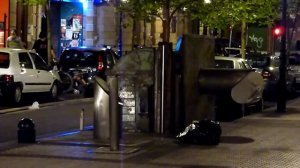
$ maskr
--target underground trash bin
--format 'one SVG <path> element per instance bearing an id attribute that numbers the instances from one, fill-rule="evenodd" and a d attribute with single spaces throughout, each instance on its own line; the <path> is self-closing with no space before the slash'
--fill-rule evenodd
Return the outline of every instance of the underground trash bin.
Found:
<path id="1" fill-rule="evenodd" d="M 24 118 L 20 120 L 18 124 L 18 143 L 34 143 L 36 142 L 36 138 L 35 125 L 32 119 L 26 118 Z"/>

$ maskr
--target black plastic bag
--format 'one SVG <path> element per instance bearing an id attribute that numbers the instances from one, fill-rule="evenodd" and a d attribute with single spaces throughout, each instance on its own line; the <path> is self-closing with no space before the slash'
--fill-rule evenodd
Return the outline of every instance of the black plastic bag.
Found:
<path id="1" fill-rule="evenodd" d="M 185 130 L 175 137 L 181 142 L 204 145 L 215 145 L 219 144 L 220 140 L 221 132 L 222 134 L 221 128 L 219 122 L 215 122 L 210 120 L 204 119 L 206 120 L 198 121 L 193 121 L 193 123 L 186 127 Z"/>

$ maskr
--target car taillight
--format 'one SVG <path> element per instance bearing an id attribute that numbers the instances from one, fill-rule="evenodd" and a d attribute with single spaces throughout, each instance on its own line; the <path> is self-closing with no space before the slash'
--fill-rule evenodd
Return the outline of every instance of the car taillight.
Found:
<path id="1" fill-rule="evenodd" d="M 14 80 L 14 79 L 13 75 L 2 75 L 0 79 L 1 81 L 8 82 L 13 82 Z"/>
<path id="2" fill-rule="evenodd" d="M 99 71 L 103 70 L 104 67 L 102 55 L 98 55 L 98 63 L 97 70 Z"/>
<path id="3" fill-rule="evenodd" d="M 264 80 L 265 79 L 271 79 L 272 77 L 272 73 L 268 71 L 264 70 L 261 72 L 261 74 Z"/>

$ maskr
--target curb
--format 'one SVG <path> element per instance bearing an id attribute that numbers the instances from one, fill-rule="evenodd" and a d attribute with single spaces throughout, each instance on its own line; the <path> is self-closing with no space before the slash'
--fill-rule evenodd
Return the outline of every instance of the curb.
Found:
<path id="1" fill-rule="evenodd" d="M 59 106 L 69 104 L 75 104 L 79 102 L 89 102 L 93 101 L 94 98 L 80 98 L 82 99 L 65 100 L 57 102 L 53 102 L 40 104 L 38 109 L 43 108 L 54 106 Z M 26 110 L 36 110 L 34 109 L 30 109 L 31 105 L 30 106 L 26 106 L 22 107 L 12 108 L 0 110 L 0 114 L 5 114 L 9 113 L 18 112 Z"/>

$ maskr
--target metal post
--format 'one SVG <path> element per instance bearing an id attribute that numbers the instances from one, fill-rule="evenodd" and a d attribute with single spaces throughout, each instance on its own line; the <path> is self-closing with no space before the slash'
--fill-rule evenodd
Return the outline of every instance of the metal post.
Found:
<path id="1" fill-rule="evenodd" d="M 83 131 L 84 129 L 84 109 L 82 109 L 80 115 L 80 131 Z"/>
<path id="2" fill-rule="evenodd" d="M 284 32 L 281 36 L 281 47 L 280 58 L 280 62 L 279 73 L 280 71 L 278 85 L 279 91 L 277 95 L 277 112 L 286 112 L 286 64 L 287 60 L 286 55 L 286 30 L 287 26 L 286 21 L 287 1 L 288 0 L 282 0 L 282 27 L 284 27 Z"/>
<path id="3" fill-rule="evenodd" d="M 245 109 L 245 104 L 241 104 L 242 117 L 245 117 L 246 107 Z"/>
<path id="4" fill-rule="evenodd" d="M 230 26 L 230 32 L 229 45 L 228 47 L 231 47 L 232 39 L 232 32 L 233 26 Z"/>
<path id="5" fill-rule="evenodd" d="M 119 18 L 118 23 L 119 21 L 118 25 L 119 23 L 118 30 L 119 31 L 118 38 L 118 53 L 119 57 L 122 57 L 123 47 L 123 31 L 122 27 L 123 19 L 123 12 L 120 12 L 119 14 Z M 122 0 L 117 0 L 117 6 L 120 6 L 122 2 Z"/>
<path id="6" fill-rule="evenodd" d="M 154 111 L 154 132 L 156 133 L 160 133 L 160 120 L 161 102 L 161 95 L 160 97 L 161 91 L 161 55 L 159 51 L 157 51 L 156 57 L 153 58 L 155 58 L 154 75 Z"/>
<path id="7" fill-rule="evenodd" d="M 161 123 L 160 132 L 162 135 L 164 132 L 164 91 L 165 93 L 164 89 L 165 83 L 164 84 L 165 80 L 165 45 L 162 45 L 162 66 L 161 70 L 162 68 L 161 74 L 162 72 L 161 76 L 162 74 L 161 84 L 162 88 L 161 86 L 161 116 L 160 120 L 161 118 L 160 125 Z"/>
<path id="8" fill-rule="evenodd" d="M 6 46 L 6 31 L 9 29 L 6 28 L 7 16 L 5 12 L 4 17 L 4 49 Z"/>
<path id="9" fill-rule="evenodd" d="M 110 124 L 110 150 L 113 151 L 118 151 L 120 147 L 119 142 L 120 142 L 121 124 L 121 114 L 119 110 L 120 109 L 118 103 L 118 84 L 117 77 L 115 76 L 108 76 L 107 80 L 110 92 L 109 100 Z"/>
<path id="10" fill-rule="evenodd" d="M 157 51 L 157 56 L 155 59 L 155 79 L 154 83 L 155 91 L 155 111 L 154 115 L 155 127 L 155 132 L 160 134 L 164 134 L 169 133 L 172 131 L 170 129 L 171 115 L 170 111 L 171 107 L 171 73 L 171 55 L 170 55 L 172 50 L 171 45 L 171 43 L 159 43 L 159 47 Z"/>

